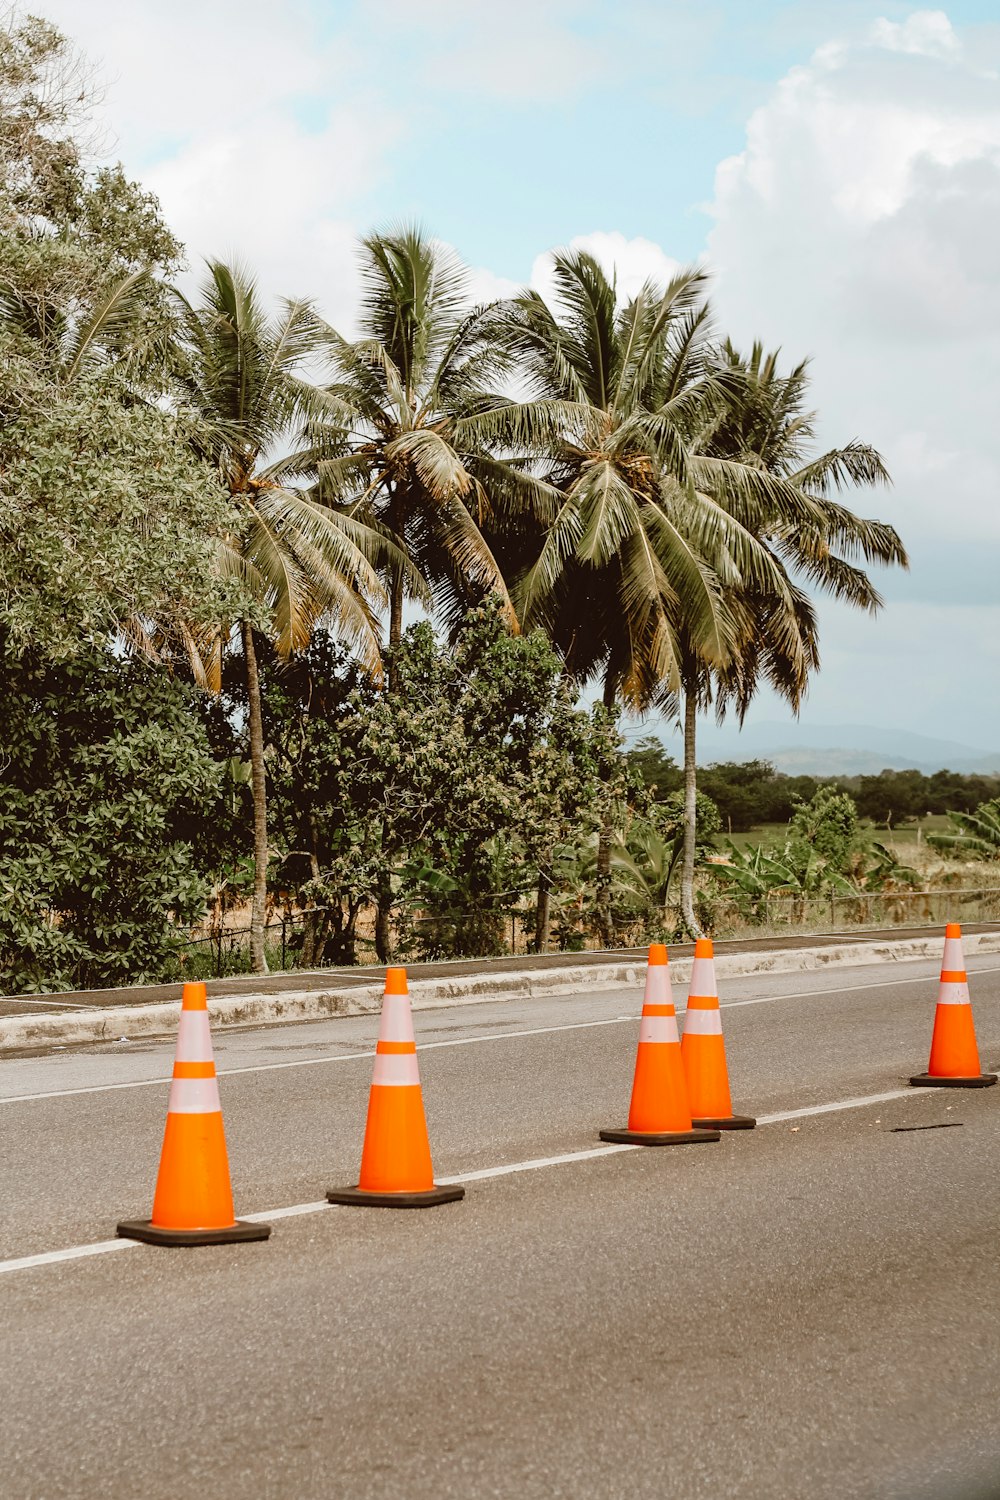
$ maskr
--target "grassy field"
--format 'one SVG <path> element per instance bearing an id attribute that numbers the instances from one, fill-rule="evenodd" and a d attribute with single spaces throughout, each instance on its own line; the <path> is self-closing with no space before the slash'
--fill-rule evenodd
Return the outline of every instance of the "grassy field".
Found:
<path id="1" fill-rule="evenodd" d="M 930 815 L 920 820 L 887 830 L 883 825 L 874 825 L 866 819 L 861 826 L 867 837 L 891 847 L 901 858 L 912 856 L 915 848 L 924 846 L 927 832 L 947 832 L 951 826 L 947 815 Z M 745 832 L 735 832 L 731 836 L 723 832 L 716 837 L 721 849 L 728 838 L 739 850 L 763 845 L 767 849 L 781 849 L 788 836 L 788 824 L 766 823 Z"/>

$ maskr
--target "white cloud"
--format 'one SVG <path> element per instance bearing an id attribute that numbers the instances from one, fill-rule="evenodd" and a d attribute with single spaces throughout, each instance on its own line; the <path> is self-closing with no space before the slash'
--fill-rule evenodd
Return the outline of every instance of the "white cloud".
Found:
<path id="1" fill-rule="evenodd" d="M 939 58 L 957 57 L 963 49 L 946 13 L 942 11 L 921 11 L 915 13 L 900 24 L 881 18 L 874 23 L 871 32 L 872 41 L 890 50 Z"/>
<path id="2" fill-rule="evenodd" d="M 900 484 L 889 506 L 905 537 L 926 534 L 946 517 L 950 532 L 973 538 L 996 530 L 1000 467 L 991 435 L 1000 330 L 1000 97 L 999 80 L 961 60 L 959 44 L 942 12 L 919 12 L 900 25 L 882 23 L 859 42 L 821 49 L 808 65 L 793 69 L 748 123 L 746 149 L 718 167 L 709 254 L 717 272 L 721 320 L 743 342 L 757 335 L 795 355 L 814 354 L 814 394 L 831 439 L 864 436 L 884 450 Z M 948 467 L 913 464 L 915 432 L 929 453 L 949 455 Z"/>
<path id="3" fill-rule="evenodd" d="M 196 272 L 198 256 L 246 255 L 267 294 L 319 297 L 325 315 L 341 327 L 353 321 L 357 293 L 355 224 L 349 210 L 365 179 L 378 173 L 389 137 L 369 128 L 352 112 L 336 112 L 321 129 L 304 130 L 275 109 L 241 128 L 213 131 L 144 174 L 146 184 L 158 195 L 168 221 L 191 250 Z"/>
<path id="4" fill-rule="evenodd" d="M 372 76 L 349 33 L 324 29 L 322 9 L 311 0 L 283 0 L 279 25 L 270 0 L 174 0 L 167 8 L 147 0 L 89 0 L 83 15 L 78 0 L 46 0 L 45 11 L 85 51 L 105 85 L 105 115 L 114 126 L 113 153 L 159 197 L 168 222 L 188 248 L 191 270 L 187 283 L 199 279 L 204 258 L 244 255 L 267 297 L 316 295 L 327 318 L 348 329 L 353 322 L 357 293 L 356 251 L 359 205 L 384 176 L 391 146 L 403 126 L 394 109 L 370 89 Z"/>
<path id="5" fill-rule="evenodd" d="M 224 127 L 236 131 L 278 104 L 291 105 L 317 95 L 335 96 L 336 88 L 350 81 L 355 58 L 345 46 L 326 41 L 317 21 L 317 7 L 308 0 L 283 0 L 277 25 L 275 6 L 267 0 L 172 0 L 169 5 L 153 5 L 150 0 L 47 0 L 41 9 L 84 50 L 108 84 L 111 117 L 129 151 L 145 158 Z"/>

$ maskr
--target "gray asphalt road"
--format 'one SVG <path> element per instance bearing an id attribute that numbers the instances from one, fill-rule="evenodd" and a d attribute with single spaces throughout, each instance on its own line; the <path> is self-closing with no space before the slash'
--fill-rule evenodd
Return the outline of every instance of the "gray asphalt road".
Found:
<path id="1" fill-rule="evenodd" d="M 465 1202 L 417 1214 L 329 1208 L 277 1220 L 269 1243 L 179 1252 L 144 1247 L 6 1272 L 9 1260 L 109 1239 L 117 1218 L 149 1214 L 172 1049 L 134 1044 L 4 1064 L 0 1072 L 0 1339 L 0 1494 L 6 1500 L 117 1497 L 358 1497 L 539 1497 L 808 1497 L 974 1500 L 1000 1495 L 1000 1091 L 917 1094 L 792 1118 L 789 1113 L 897 1091 L 926 1063 L 935 991 L 933 963 L 739 980 L 722 998 L 736 1107 L 779 1119 L 711 1146 L 605 1155 L 470 1181 Z M 481 1005 L 417 1016 L 421 1071 L 438 1175 L 462 1174 L 595 1149 L 598 1128 L 624 1122 L 635 1042 L 635 1001 L 618 992 L 527 1004 Z M 357 1018 L 221 1036 L 216 1044 L 238 1213 L 309 1204 L 356 1175 L 373 1043 L 371 1021 Z M 983 1064 L 1000 1065 L 1000 964 L 985 957 L 971 967 Z"/>

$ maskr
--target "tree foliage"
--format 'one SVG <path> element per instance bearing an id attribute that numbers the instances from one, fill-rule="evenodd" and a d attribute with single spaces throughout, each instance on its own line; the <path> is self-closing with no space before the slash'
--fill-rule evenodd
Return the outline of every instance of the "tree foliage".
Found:
<path id="1" fill-rule="evenodd" d="M 284 670 L 265 669 L 263 690 L 265 733 L 270 752 L 274 840 L 281 850 L 278 880 L 303 902 L 331 908 L 322 939 L 342 958 L 354 953 L 356 915 L 388 878 L 397 904 L 411 907 L 410 936 L 416 951 L 488 952 L 502 941 L 497 920 L 544 871 L 553 879 L 562 845 L 595 829 L 610 807 L 623 805 L 631 786 L 611 716 L 578 708 L 551 647 L 541 634 L 510 637 L 493 609 L 486 608 L 471 615 L 452 649 L 437 642 L 429 625 L 410 626 L 391 659 L 397 682 L 391 694 L 359 674 L 347 656 L 322 634 Z M 465 916 L 455 927 L 442 923 L 455 912 Z"/>
<path id="2" fill-rule="evenodd" d="M 180 930 L 204 912 L 208 888 L 207 874 L 222 853 L 213 836 L 213 811 L 221 792 L 223 767 L 212 755 L 195 694 L 145 662 L 129 661 L 92 647 L 59 664 L 28 654 L 0 653 L 0 689 L 4 704 L 0 800 L 0 981 L 6 993 L 109 986 L 163 977 L 172 969 Z"/>
<path id="3" fill-rule="evenodd" d="M 8 650 L 35 649 L 66 657 L 82 642 L 128 629 L 141 617 L 204 616 L 219 585 L 213 563 L 213 536 L 226 522 L 227 500 L 216 478 L 193 456 L 188 427 L 160 403 L 169 308 L 159 277 L 176 266 L 180 250 L 153 200 L 116 169 L 89 171 L 78 134 L 88 89 L 68 44 L 48 23 L 29 18 L 0 28 L 0 504 L 0 623 Z"/>

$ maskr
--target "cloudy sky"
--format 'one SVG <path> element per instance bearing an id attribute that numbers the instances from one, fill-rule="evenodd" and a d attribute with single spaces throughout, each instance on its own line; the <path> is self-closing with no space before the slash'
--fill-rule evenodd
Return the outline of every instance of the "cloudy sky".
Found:
<path id="1" fill-rule="evenodd" d="M 824 440 L 866 439 L 883 450 L 895 487 L 855 503 L 897 525 L 913 558 L 910 574 L 883 578 L 886 608 L 876 622 L 823 606 L 823 663 L 803 719 L 894 726 L 991 750 L 1000 747 L 1000 423 L 1000 20 L 995 0 L 955 0 L 943 10 L 875 0 L 437 0 L 51 0 L 34 0 L 100 66 L 114 154 L 158 196 L 192 258 L 240 250 L 269 291 L 315 296 L 330 320 L 349 328 L 355 296 L 354 243 L 357 232 L 413 217 L 461 251 L 485 293 L 544 278 L 546 250 L 575 241 L 615 264 L 624 290 L 679 263 L 701 259 L 713 270 L 718 323 L 742 344 L 758 336 L 796 360 L 810 354 Z M 788 718 L 776 704 L 762 700 L 757 719 Z"/>

